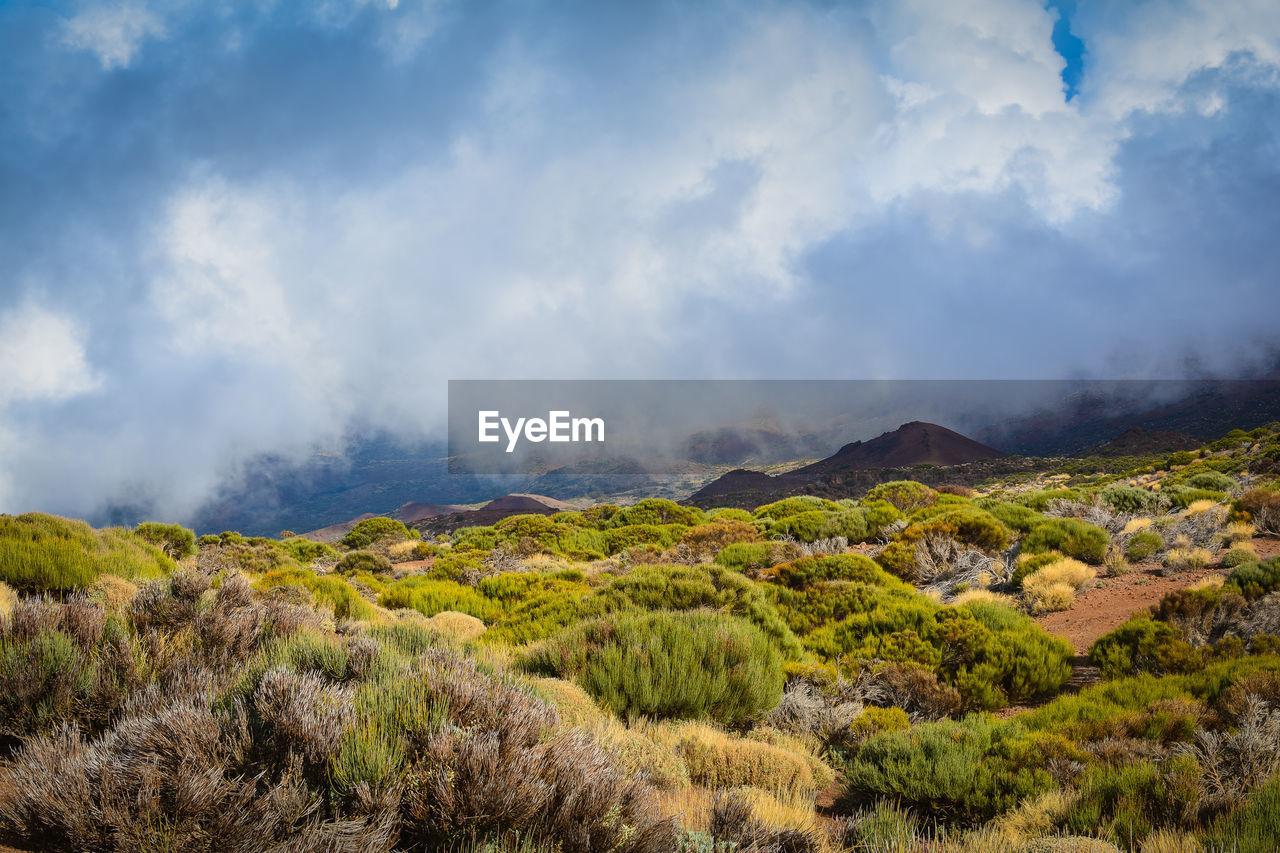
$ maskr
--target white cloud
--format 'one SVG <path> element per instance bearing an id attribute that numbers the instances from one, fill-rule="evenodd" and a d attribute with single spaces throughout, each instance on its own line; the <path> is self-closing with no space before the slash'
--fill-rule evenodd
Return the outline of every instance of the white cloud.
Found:
<path id="1" fill-rule="evenodd" d="M 63 29 L 63 41 L 70 46 L 90 51 L 96 55 L 104 70 L 128 67 L 143 43 L 149 38 L 162 37 L 165 33 L 164 22 L 142 2 L 116 2 L 90 6 L 65 22 Z"/>
<path id="2" fill-rule="evenodd" d="M 0 315 L 0 403 L 36 401 L 57 402 L 94 390 L 101 383 L 86 359 L 82 332 L 78 324 L 68 317 L 52 312 L 30 302 Z"/>
<path id="3" fill-rule="evenodd" d="M 1280 68 L 1280 5 L 1270 0 L 1149 0 L 1140 3 L 1106 4 L 1104 8 L 1081 4 L 1072 28 L 1086 41 L 1088 51 L 1082 96 L 1094 103 L 1097 109 L 1121 119 L 1133 111 L 1176 112 L 1191 109 L 1210 115 L 1222 105 L 1220 98 L 1179 91 L 1196 73 L 1224 67 L 1234 56 L 1248 53 L 1265 71 L 1265 77 L 1254 81 L 1276 85 L 1275 69 Z"/>

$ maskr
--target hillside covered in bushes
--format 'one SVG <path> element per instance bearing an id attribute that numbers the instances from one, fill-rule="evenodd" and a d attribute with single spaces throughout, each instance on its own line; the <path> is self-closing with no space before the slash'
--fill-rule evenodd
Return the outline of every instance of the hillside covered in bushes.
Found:
<path id="1" fill-rule="evenodd" d="M 1274 851 L 1280 817 L 1280 423 L 1171 455 L 1084 461 L 962 485 L 891 481 L 852 497 L 793 496 L 750 508 L 698 508 L 660 499 L 509 518 L 432 537 L 391 518 L 365 518 L 337 543 L 192 532 L 169 523 L 96 530 L 81 522 L 38 514 L 0 517 L 0 842 L 22 851 L 653 851 L 1241 851 Z M 1078 592 L 1132 573 L 1188 579 L 1183 587 L 1103 634 L 1084 657 L 1036 620 L 1072 608 Z"/>

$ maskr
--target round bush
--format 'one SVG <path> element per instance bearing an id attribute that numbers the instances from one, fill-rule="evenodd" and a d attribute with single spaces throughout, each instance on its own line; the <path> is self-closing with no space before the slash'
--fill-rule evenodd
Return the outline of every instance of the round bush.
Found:
<path id="1" fill-rule="evenodd" d="M 335 572 L 346 575 L 353 575 L 359 572 L 368 572 L 375 575 L 389 573 L 392 569 L 392 563 L 387 557 L 368 551 L 355 551 L 345 555 L 335 566 Z"/>
<path id="2" fill-rule="evenodd" d="M 363 549 L 384 538 L 399 540 L 412 538 L 410 532 L 402 522 L 386 517 L 374 517 L 361 520 L 341 540 L 341 544 L 350 549 Z"/>
<path id="3" fill-rule="evenodd" d="M 1142 530 L 1135 534 L 1129 541 L 1125 547 L 1125 555 L 1131 562 L 1142 562 L 1152 557 L 1165 547 L 1165 543 L 1160 534 L 1151 530 Z"/>
<path id="4" fill-rule="evenodd" d="M 1229 476 L 1218 471 L 1208 470 L 1196 474 L 1186 479 L 1185 483 L 1189 488 L 1226 492 L 1236 487 L 1236 481 Z"/>
<path id="5" fill-rule="evenodd" d="M 886 501 L 902 512 L 908 514 L 933 505 L 938 500 L 938 493 L 926 485 L 913 481 L 892 481 L 878 485 L 870 490 L 863 499 L 864 504 L 880 500 Z"/>
<path id="6" fill-rule="evenodd" d="M 525 668 L 535 673 L 575 679 L 592 696 L 625 718 L 712 719 L 725 725 L 737 725 L 759 718 L 781 700 L 783 681 L 781 657 L 767 636 L 747 620 L 714 614 L 661 612 L 623 615 L 581 624 L 535 650 L 525 661 Z"/>
<path id="7" fill-rule="evenodd" d="M 1057 550 L 1067 556 L 1095 564 L 1101 564 L 1111 539 L 1105 530 L 1077 519 L 1058 518 L 1048 520 L 1033 528 L 1023 541 L 1022 550 L 1027 553 L 1039 553 L 1050 550 Z"/>

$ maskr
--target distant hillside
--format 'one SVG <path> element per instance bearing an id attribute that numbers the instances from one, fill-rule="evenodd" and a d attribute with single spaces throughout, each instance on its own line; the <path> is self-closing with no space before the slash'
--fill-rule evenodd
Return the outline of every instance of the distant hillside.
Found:
<path id="1" fill-rule="evenodd" d="M 1173 430 L 1149 430 L 1138 427 L 1132 427 L 1116 437 L 1096 445 L 1089 451 L 1089 455 L 1108 456 L 1106 457 L 1153 455 L 1197 448 L 1201 443 L 1184 433 Z"/>
<path id="2" fill-rule="evenodd" d="M 533 514 L 550 515 L 575 508 L 572 504 L 542 495 L 528 494 L 509 494 L 496 499 L 477 509 L 460 511 L 425 519 L 411 526 L 421 530 L 425 538 L 441 533 L 449 533 L 461 527 L 491 525 L 512 515 Z"/>
<path id="3" fill-rule="evenodd" d="M 1004 459 L 1008 455 L 939 425 L 917 421 L 912 421 L 870 440 L 848 443 L 830 457 L 775 477 L 758 472 L 740 469 L 729 472 L 691 495 L 687 502 L 706 507 L 735 495 L 734 504 L 757 503 L 783 495 L 818 491 L 821 484 L 837 480 L 846 484 L 865 483 L 866 488 L 882 479 L 874 472 L 926 467 L 945 469 L 982 461 Z"/>
<path id="4" fill-rule="evenodd" d="M 807 479 L 839 471 L 932 465 L 941 467 L 957 465 L 984 459 L 1003 457 L 1007 455 L 947 428 L 934 424 L 917 421 L 912 421 L 867 442 L 858 441 L 844 446 L 832 456 L 789 473 L 788 477 Z"/>

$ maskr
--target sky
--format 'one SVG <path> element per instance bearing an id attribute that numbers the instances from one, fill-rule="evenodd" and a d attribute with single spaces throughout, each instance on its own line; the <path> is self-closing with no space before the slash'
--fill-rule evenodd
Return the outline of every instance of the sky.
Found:
<path id="1" fill-rule="evenodd" d="M 185 519 L 265 454 L 299 460 L 369 429 L 417 439 L 440 433 L 448 378 L 1005 378 L 1237 376 L 1275 363 L 1280 328 L 1280 5 L 1271 0 L 849 2 L 504 2 L 433 0 L 19 2 L 0 2 L 0 510 L 90 515 L 114 501 L 153 507 L 155 517 Z"/>

